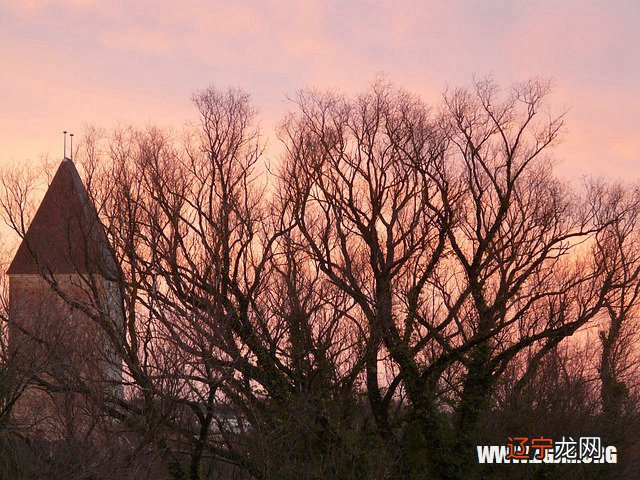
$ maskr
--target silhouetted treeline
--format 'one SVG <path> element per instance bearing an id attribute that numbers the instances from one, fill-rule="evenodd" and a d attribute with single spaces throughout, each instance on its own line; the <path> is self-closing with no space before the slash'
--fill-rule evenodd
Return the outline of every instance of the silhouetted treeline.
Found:
<path id="1" fill-rule="evenodd" d="M 101 294 L 62 299 L 100 329 L 124 371 L 119 389 L 42 358 L 34 359 L 27 373 L 3 335 L 0 387 L 0 478 L 341 479 L 638 478 L 637 306 L 640 293 L 639 192 L 635 186 L 595 179 L 575 183 L 554 176 L 552 151 L 564 132 L 564 117 L 547 104 L 550 84 L 537 78 L 502 89 L 490 80 L 447 92 L 432 104 L 381 79 L 357 96 L 314 90 L 300 91 L 276 132 L 284 153 L 269 159 L 249 96 L 241 91 L 209 88 L 193 95 L 199 122 L 178 133 L 156 127 L 120 129 L 108 134 L 89 128 L 75 155 L 118 264 L 100 273 L 118 293 L 122 318 L 115 321 Z M 598 436 L 619 450 L 618 465 L 479 465 L 475 446 L 506 444 L 508 436 Z M 58 396 L 62 390 L 84 397 L 101 428 L 80 427 L 59 433 L 54 440 L 33 440 L 33 426 L 18 425 L 10 413 L 15 399 L 32 388 Z M 4 218 L 23 238 L 33 209 L 34 177 L 27 171 L 4 172 L 1 204 Z M 95 275 L 78 273 L 89 294 L 95 289 Z M 56 292 L 56 278 L 44 278 Z"/>

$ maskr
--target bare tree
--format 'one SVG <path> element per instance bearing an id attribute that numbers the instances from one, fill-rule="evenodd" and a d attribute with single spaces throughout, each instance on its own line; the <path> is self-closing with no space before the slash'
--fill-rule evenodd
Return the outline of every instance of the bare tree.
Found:
<path id="1" fill-rule="evenodd" d="M 607 216 L 608 225 L 597 237 L 594 252 L 614 281 L 615 286 L 605 300 L 606 318 L 599 332 L 601 351 L 598 372 L 601 384 L 600 397 L 603 416 L 611 431 L 611 441 L 620 442 L 631 439 L 632 435 L 624 434 L 624 426 L 634 428 L 634 422 L 629 420 L 627 414 L 635 410 L 635 403 L 631 394 L 631 390 L 636 382 L 638 361 L 635 351 L 637 324 L 637 310 L 640 297 L 640 253 L 637 240 L 638 231 L 639 199 L 638 191 L 621 185 L 607 185 L 600 182 L 593 182 L 591 186 L 592 192 L 592 201 L 603 216 Z M 625 426 L 622 421 L 626 417 Z"/>
<path id="2" fill-rule="evenodd" d="M 531 80 L 502 93 L 492 81 L 477 82 L 475 88 L 447 91 L 442 110 L 435 115 L 419 99 L 380 81 L 367 93 L 352 100 L 332 93 L 302 92 L 297 103 L 299 110 L 284 123 L 282 135 L 287 146 L 286 186 L 307 251 L 322 272 L 357 303 L 367 336 L 367 393 L 379 433 L 390 446 L 399 444 L 398 432 L 393 431 L 389 415 L 395 394 L 406 395 L 410 411 L 405 432 L 406 451 L 420 449 L 424 463 L 402 458 L 402 474 L 421 471 L 448 478 L 468 478 L 473 467 L 472 453 L 480 414 L 488 408 L 496 378 L 525 350 L 535 348 L 531 369 L 564 338 L 573 334 L 601 310 L 611 281 L 598 263 L 579 259 L 580 245 L 592 238 L 602 228 L 569 187 L 551 175 L 546 151 L 556 143 L 563 126 L 562 116 L 552 117 L 544 108 L 550 85 L 542 80 Z M 380 384 L 380 368 L 386 373 L 395 372 L 386 384 Z"/>
<path id="3" fill-rule="evenodd" d="M 104 147 L 98 131 L 90 131 L 85 148 L 86 179 L 120 267 L 114 278 L 123 298 L 124 326 L 111 337 L 124 364 L 127 399 L 107 402 L 106 410 L 130 428 L 144 429 L 147 440 L 167 455 L 175 478 L 184 474 L 182 459 L 189 458 L 188 475 L 198 479 L 212 460 L 238 466 L 258 479 L 283 475 L 284 464 L 291 473 L 303 469 L 295 458 L 308 458 L 311 448 L 318 458 L 308 478 L 332 476 L 366 478 L 372 466 L 363 465 L 368 439 L 359 433 L 366 428 L 358 416 L 359 400 L 355 393 L 362 367 L 359 330 L 354 327 L 352 300 L 308 265 L 307 255 L 300 248 L 288 207 L 290 200 L 286 195 L 269 196 L 262 176 L 255 171 L 262 149 L 248 96 L 240 91 L 221 92 L 211 88 L 193 96 L 201 122 L 187 131 L 181 143 L 160 129 L 117 131 Z"/>

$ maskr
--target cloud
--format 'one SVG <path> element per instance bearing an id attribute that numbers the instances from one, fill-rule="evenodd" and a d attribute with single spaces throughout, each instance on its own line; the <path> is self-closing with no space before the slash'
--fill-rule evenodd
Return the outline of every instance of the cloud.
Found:
<path id="1" fill-rule="evenodd" d="M 4 110 L 2 158 L 17 158 L 31 151 L 45 151 L 52 138 L 39 132 L 58 132 L 61 123 L 93 121 L 109 127 L 116 119 L 135 122 L 182 123 L 190 113 L 189 97 L 192 90 L 214 83 L 220 87 L 240 86 L 252 93 L 264 119 L 263 126 L 269 131 L 289 107 L 284 97 L 308 85 L 356 91 L 365 86 L 382 71 L 393 81 L 419 93 L 432 103 L 440 100 L 439 92 L 447 85 L 469 84 L 473 76 L 493 73 L 498 81 L 506 83 L 535 75 L 555 77 L 557 88 L 552 101 L 557 107 L 570 106 L 568 138 L 558 151 L 567 163 L 591 171 L 612 171 L 611 164 L 629 166 L 640 176 L 640 168 L 629 165 L 639 155 L 634 127 L 640 119 L 640 52 L 635 47 L 640 41 L 640 4 L 621 2 L 615 9 L 602 2 L 517 2 L 460 0 L 456 2 L 326 1 L 321 2 L 267 1 L 100 2 L 87 0 L 0 2 L 0 55 L 6 67 L 0 80 L 0 97 Z"/>
<path id="2" fill-rule="evenodd" d="M 163 32 L 133 30 L 107 31 L 102 33 L 98 36 L 98 40 L 107 48 L 124 53 L 131 52 L 160 55 L 169 51 L 171 41 L 168 34 Z"/>

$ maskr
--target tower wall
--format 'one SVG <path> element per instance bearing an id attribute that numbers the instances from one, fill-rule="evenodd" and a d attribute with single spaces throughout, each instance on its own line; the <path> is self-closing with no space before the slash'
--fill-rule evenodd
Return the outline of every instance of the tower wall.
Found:
<path id="1" fill-rule="evenodd" d="M 121 325 L 122 316 L 116 290 L 99 276 L 95 281 L 99 287 L 97 301 L 85 282 L 86 278 L 76 274 L 59 274 L 52 277 L 62 294 L 56 292 L 45 278 L 36 274 L 10 275 L 9 285 L 10 291 L 10 346 L 20 367 L 20 373 L 30 380 L 30 384 L 16 404 L 13 411 L 16 424 L 24 426 L 28 435 L 43 435 L 48 438 L 58 438 L 81 435 L 95 427 L 94 422 L 98 415 L 98 404 L 105 395 L 122 395 L 122 368 L 119 360 L 100 326 L 83 312 L 69 304 L 75 301 L 88 308 L 98 308 L 107 313 L 114 325 Z"/>

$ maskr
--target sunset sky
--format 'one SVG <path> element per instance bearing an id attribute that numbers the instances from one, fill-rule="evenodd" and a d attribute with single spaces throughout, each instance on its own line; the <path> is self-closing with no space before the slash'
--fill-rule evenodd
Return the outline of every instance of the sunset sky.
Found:
<path id="1" fill-rule="evenodd" d="M 446 85 L 464 85 L 489 73 L 503 85 L 535 75 L 554 78 L 556 87 L 551 101 L 555 109 L 569 108 L 566 140 L 556 153 L 562 164 L 557 171 L 568 176 L 591 174 L 640 180 L 640 1 L 455 1 L 451 2 L 369 1 L 137 2 L 77 0 L 39 1 L 0 0 L 0 164 L 37 160 L 41 154 L 61 157 L 63 128 L 80 133 L 84 124 L 91 123 L 107 128 L 123 123 L 142 125 L 153 123 L 181 128 L 193 114 L 189 99 L 193 91 L 213 83 L 218 87 L 241 86 L 251 93 L 260 112 L 264 131 L 274 143 L 273 126 L 291 106 L 285 98 L 304 86 L 336 87 L 350 92 L 364 88 L 379 73 L 436 103 Z"/>

